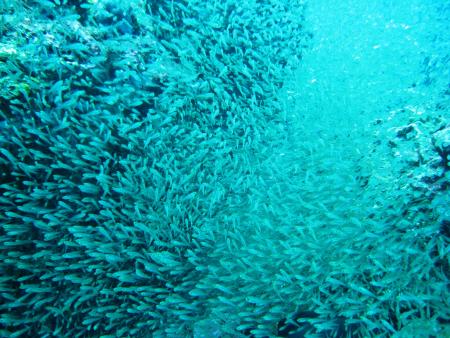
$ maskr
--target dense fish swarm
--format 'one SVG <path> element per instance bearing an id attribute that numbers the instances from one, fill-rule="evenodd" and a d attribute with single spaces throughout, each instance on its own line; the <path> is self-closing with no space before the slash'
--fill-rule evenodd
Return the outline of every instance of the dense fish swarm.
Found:
<path id="1" fill-rule="evenodd" d="M 291 112 L 283 82 L 297 68 L 310 37 L 303 27 L 304 2 L 279 0 L 223 1 L 186 0 L 174 1 L 111 1 L 30 0 L 1 4 L 0 84 L 0 337 L 286 337 L 291 330 L 301 337 L 316 333 L 319 337 L 351 335 L 355 337 L 388 336 L 408 337 L 421 331 L 443 334 L 450 317 L 448 291 L 449 257 L 449 126 L 440 113 L 449 109 L 448 101 L 429 107 L 430 115 L 418 123 L 401 116 L 408 108 L 400 107 L 389 121 L 375 121 L 371 127 L 376 138 L 369 152 L 355 146 L 343 150 L 337 145 L 349 143 L 341 137 L 319 132 Z M 379 143 L 381 130 L 386 133 Z"/>

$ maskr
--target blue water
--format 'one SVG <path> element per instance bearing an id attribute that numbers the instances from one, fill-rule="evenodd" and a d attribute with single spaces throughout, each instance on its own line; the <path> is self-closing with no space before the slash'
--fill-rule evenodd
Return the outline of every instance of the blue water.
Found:
<path id="1" fill-rule="evenodd" d="M 450 44 L 449 29 L 449 4 L 445 1 L 341 1 L 334 3 L 319 0 L 308 2 L 307 10 L 307 23 L 313 35 L 310 49 L 306 50 L 301 67 L 294 80 L 298 87 L 296 95 L 299 99 L 298 109 L 317 111 L 327 116 L 329 120 L 347 119 L 348 124 L 354 123 L 363 124 L 375 118 L 384 118 L 390 107 L 406 104 L 416 106 L 424 106 L 436 101 L 438 96 L 448 88 L 450 77 L 448 64 Z"/>

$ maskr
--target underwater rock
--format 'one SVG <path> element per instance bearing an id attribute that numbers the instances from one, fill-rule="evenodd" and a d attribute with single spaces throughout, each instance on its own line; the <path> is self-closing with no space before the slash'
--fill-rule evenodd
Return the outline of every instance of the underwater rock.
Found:
<path id="1" fill-rule="evenodd" d="M 433 142 L 445 165 L 448 167 L 448 164 L 450 152 L 450 127 L 446 128 L 438 131 L 433 134 Z"/>
<path id="2" fill-rule="evenodd" d="M 398 138 L 407 139 L 409 139 L 408 140 L 416 137 L 420 134 L 420 130 L 418 129 L 417 125 L 413 123 L 406 126 L 403 126 L 396 129 L 396 133 Z"/>

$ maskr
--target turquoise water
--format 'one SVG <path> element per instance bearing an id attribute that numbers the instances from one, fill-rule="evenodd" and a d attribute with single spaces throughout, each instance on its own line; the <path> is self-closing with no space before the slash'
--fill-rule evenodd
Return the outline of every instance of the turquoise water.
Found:
<path id="1" fill-rule="evenodd" d="M 448 31 L 448 4 L 437 1 L 413 1 L 406 3 L 395 1 L 346 1 L 331 5 L 325 1 L 313 1 L 308 6 L 311 29 L 314 35 L 314 40 L 311 50 L 306 53 L 299 76 L 304 83 L 299 88 L 311 83 L 311 90 L 317 90 L 329 100 L 333 106 L 339 106 L 339 115 L 355 117 L 356 122 L 361 122 L 361 115 L 368 119 L 381 118 L 381 107 L 407 102 L 412 105 L 425 103 L 436 99 L 448 85 L 447 51 L 449 46 Z"/>
<path id="2" fill-rule="evenodd" d="M 304 0 L 200 1 L 29 0 L 0 3 L 0 337 L 449 337 L 449 270 L 450 36 L 450 5 L 445 1 L 414 0 L 410 1 Z"/>

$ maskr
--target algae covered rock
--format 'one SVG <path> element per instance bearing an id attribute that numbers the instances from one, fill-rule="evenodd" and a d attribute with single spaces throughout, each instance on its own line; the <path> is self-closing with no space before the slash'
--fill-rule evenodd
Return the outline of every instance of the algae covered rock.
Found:
<path id="1" fill-rule="evenodd" d="M 434 145 L 442 158 L 442 160 L 447 167 L 448 169 L 449 165 L 448 163 L 449 159 L 450 151 L 450 126 L 445 128 L 438 131 L 433 134 L 433 141 Z"/>

